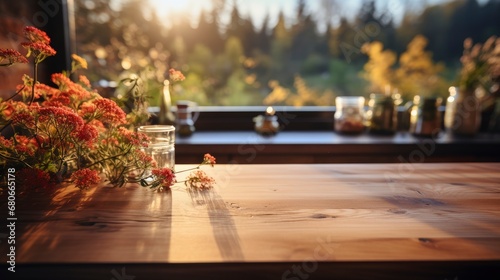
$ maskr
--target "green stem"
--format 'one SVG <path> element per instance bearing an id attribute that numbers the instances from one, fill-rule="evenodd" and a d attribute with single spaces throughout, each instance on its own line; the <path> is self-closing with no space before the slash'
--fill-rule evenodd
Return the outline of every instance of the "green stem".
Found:
<path id="1" fill-rule="evenodd" d="M 202 165 L 198 165 L 197 167 L 187 169 L 179 171 L 174 172 L 176 173 L 180 173 L 194 170 L 200 169 L 200 166 Z"/>
<path id="2" fill-rule="evenodd" d="M 128 147 L 128 149 L 122 153 L 120 154 L 115 155 L 107 158 L 102 159 L 87 166 L 87 168 L 88 168 L 95 165 L 99 164 L 105 161 L 114 159 L 127 154 L 130 152 L 131 148 L 132 147 Z"/>
<path id="3" fill-rule="evenodd" d="M 31 99 L 28 105 L 31 105 L 33 103 L 35 96 L 35 86 L 37 82 L 38 74 L 37 72 L 38 68 L 38 64 L 35 60 L 34 69 L 34 76 L 32 88 L 32 92 Z"/>

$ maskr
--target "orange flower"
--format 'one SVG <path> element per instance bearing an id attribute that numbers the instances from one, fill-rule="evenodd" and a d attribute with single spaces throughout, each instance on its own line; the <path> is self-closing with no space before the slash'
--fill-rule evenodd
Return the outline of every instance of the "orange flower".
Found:
<path id="1" fill-rule="evenodd" d="M 207 152 L 204 156 L 203 163 L 201 164 L 210 164 L 213 168 L 216 163 L 216 159 L 215 157 L 208 153 Z"/>
<path id="2" fill-rule="evenodd" d="M 186 78 L 185 77 L 181 71 L 175 70 L 174 68 L 170 68 L 172 69 L 169 69 L 169 73 L 170 81 L 174 82 L 177 81 L 182 81 Z"/>
<path id="3" fill-rule="evenodd" d="M 200 170 L 197 170 L 193 172 L 186 178 L 185 185 L 190 187 L 193 188 L 204 190 L 205 189 L 211 189 L 215 183 L 215 179 L 207 175 L 204 171 Z"/>
<path id="4" fill-rule="evenodd" d="M 84 69 L 87 69 L 88 67 L 87 61 L 83 58 L 75 54 L 72 54 L 72 58 L 75 63 L 75 65 L 77 65 Z"/>

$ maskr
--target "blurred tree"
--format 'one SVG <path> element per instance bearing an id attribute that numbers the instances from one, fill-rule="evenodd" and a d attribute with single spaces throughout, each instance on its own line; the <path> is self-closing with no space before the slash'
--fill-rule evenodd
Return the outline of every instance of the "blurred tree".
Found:
<path id="1" fill-rule="evenodd" d="M 347 55 L 348 55 L 349 51 L 348 50 L 352 48 L 358 48 L 354 44 L 354 34 L 352 31 L 352 26 L 346 18 L 342 17 L 339 25 L 336 29 L 331 31 L 332 35 L 330 38 L 329 45 L 330 53 L 335 57 L 341 57 L 344 59 L 348 59 Z"/>
<path id="2" fill-rule="evenodd" d="M 399 57 L 399 65 L 394 74 L 394 80 L 392 86 L 397 88 L 405 99 L 410 100 L 414 95 L 429 96 L 443 96 L 447 95 L 447 87 L 445 81 L 439 75 L 444 69 L 444 65 L 439 63 L 435 64 L 432 59 L 432 53 L 425 51 L 428 41 L 423 35 L 417 35 L 408 45 L 407 50 Z"/>
<path id="3" fill-rule="evenodd" d="M 138 0 L 86 0 L 75 2 L 76 10 L 75 14 L 78 52 L 89 62 L 89 77 L 93 83 L 102 80 L 115 80 L 146 67 L 154 69 L 151 80 L 161 82 L 169 66 L 185 71 L 186 79 L 178 95 L 195 99 L 195 94 L 202 94 L 203 98 L 196 98 L 203 104 L 233 104 L 239 99 L 246 104 L 260 104 L 269 91 L 277 92 L 300 85 L 300 78 L 316 93 L 320 101 L 327 87 L 345 95 L 363 94 L 364 80 L 357 74 L 366 60 L 361 51 L 363 43 L 378 42 L 370 44 L 369 59 L 365 66 L 365 76 L 372 85 L 372 90 L 383 91 L 386 84 L 394 86 L 407 75 L 412 78 L 419 73 L 432 79 L 446 75 L 451 79 L 458 66 L 464 39 L 471 36 L 475 41 L 485 41 L 488 36 L 500 34 L 500 0 L 450 0 L 431 5 L 411 0 L 386 1 L 387 9 L 374 0 L 364 0 L 359 10 L 348 17 L 342 13 L 347 2 L 338 0 L 321 0 L 318 11 L 312 11 L 309 0 L 289 1 L 295 5 L 294 15 L 287 19 L 282 11 L 277 15 L 267 14 L 257 31 L 252 17 L 242 17 L 239 1 L 210 0 L 210 9 L 199 11 L 198 25 L 193 27 L 193 20 L 180 14 L 171 15 L 172 25 L 164 26 L 156 13 L 158 9 L 149 6 Z M 298 95 L 298 90 L 281 91 L 296 104 L 311 104 L 303 93 Z M 406 78 L 398 87 L 409 87 L 404 92 L 417 92 L 416 88 L 434 87 L 426 84 L 418 85 L 412 83 L 418 79 Z M 397 26 L 392 13 L 396 12 L 390 4 L 400 3 L 404 16 Z M 437 61 L 445 61 L 450 70 L 440 72 L 442 65 L 432 63 L 432 58 Z M 416 34 L 422 34 L 429 39 L 426 45 L 416 38 Z M 292 101 L 281 100 L 282 105 Z M 396 64 L 397 54 L 402 54 Z M 270 22 L 277 22 L 273 27 Z"/>
<path id="4" fill-rule="evenodd" d="M 428 38 L 428 49 L 432 50 L 433 54 L 438 57 L 442 58 L 446 56 L 448 51 L 446 44 L 447 36 L 443 36 L 449 28 L 448 19 L 449 15 L 447 14 L 445 9 L 443 5 L 434 5 L 426 8 L 419 17 L 418 27 L 419 33 Z"/>
<path id="5" fill-rule="evenodd" d="M 362 76 L 371 83 L 370 87 L 370 91 L 373 92 L 383 93 L 387 87 L 389 87 L 394 84 L 394 72 L 393 67 L 396 61 L 397 55 L 392 51 L 383 49 L 384 47 L 382 43 L 377 41 L 376 41 L 363 45 L 362 50 L 369 58 L 368 62 L 364 65 L 364 72 Z"/>
<path id="6" fill-rule="evenodd" d="M 275 79 L 282 80 L 281 83 L 286 77 L 285 70 L 289 64 L 290 56 L 290 51 L 292 40 L 290 32 L 287 28 L 285 22 L 284 14 L 280 12 L 278 17 L 278 21 L 276 25 L 273 30 L 272 36 L 271 51 L 272 64 L 269 70 L 271 76 L 275 77 Z"/>
<path id="7" fill-rule="evenodd" d="M 244 22 L 239 12 L 238 7 L 235 0 L 233 0 L 232 3 L 232 8 L 230 16 L 230 21 L 225 32 L 225 37 L 228 38 L 233 37 L 237 37 L 241 40 L 240 36 L 242 36 Z"/>
<path id="8" fill-rule="evenodd" d="M 270 17 L 267 13 L 263 21 L 262 26 L 259 31 L 257 35 L 256 45 L 256 49 L 260 51 L 262 53 L 268 53 L 270 49 L 270 37 L 271 39 L 269 28 L 269 21 Z"/>
<path id="9" fill-rule="evenodd" d="M 218 16 L 219 11 L 217 9 L 213 9 L 211 12 L 201 11 L 197 28 L 196 26 L 195 33 L 196 41 L 205 45 L 214 53 L 219 52 L 223 49 L 224 42 L 221 36 L 219 23 Z"/>

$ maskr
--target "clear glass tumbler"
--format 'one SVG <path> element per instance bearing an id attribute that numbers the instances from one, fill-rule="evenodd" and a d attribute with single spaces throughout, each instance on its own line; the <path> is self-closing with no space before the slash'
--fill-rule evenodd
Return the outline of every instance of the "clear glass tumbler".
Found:
<path id="1" fill-rule="evenodd" d="M 171 125 L 148 125 L 144 126 L 140 126 L 137 131 L 143 133 L 149 137 L 149 144 L 147 148 L 144 148 L 144 152 L 153 158 L 156 162 L 159 168 L 163 168 L 167 167 L 174 170 L 175 164 L 175 127 Z"/>

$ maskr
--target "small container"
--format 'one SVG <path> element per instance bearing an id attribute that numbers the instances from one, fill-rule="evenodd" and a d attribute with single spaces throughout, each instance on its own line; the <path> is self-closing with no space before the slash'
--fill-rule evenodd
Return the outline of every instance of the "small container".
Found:
<path id="1" fill-rule="evenodd" d="M 427 137 L 436 136 L 441 130 L 441 114 L 439 110 L 442 100 L 441 98 L 436 98 L 432 97 L 424 98 L 416 95 L 413 100 L 413 105 L 410 112 L 410 133 L 411 133 L 417 136 L 423 136 Z"/>
<path id="2" fill-rule="evenodd" d="M 463 91 L 456 87 L 450 87 L 449 90 L 450 95 L 447 99 L 444 121 L 444 126 L 447 131 L 458 136 L 474 136 L 479 130 L 481 122 L 481 108 L 479 100 L 475 95 L 474 91 Z"/>
<path id="3" fill-rule="evenodd" d="M 399 94 L 392 96 L 381 94 L 374 94 L 376 93 L 370 95 L 370 99 L 368 103 L 368 109 L 365 115 L 365 124 L 367 128 L 369 133 L 378 134 L 388 134 L 386 135 L 394 134 L 397 129 L 397 106 L 401 103 L 401 99 Z"/>
<path id="4" fill-rule="evenodd" d="M 174 170 L 175 164 L 175 127 L 171 125 L 149 125 L 145 126 L 141 126 L 138 128 L 138 132 L 143 133 L 149 137 L 148 147 L 142 149 L 144 152 L 155 160 L 158 168 L 164 168 L 166 167 Z"/>
<path id="5" fill-rule="evenodd" d="M 365 98 L 358 96 L 341 96 L 336 98 L 336 111 L 334 115 L 334 127 L 335 131 L 345 134 L 358 134 L 364 131 L 363 119 Z"/>
<path id="6" fill-rule="evenodd" d="M 278 132 L 280 128 L 278 120 L 278 118 L 275 114 L 275 110 L 271 107 L 267 107 L 265 115 L 260 115 L 252 119 L 255 123 L 254 127 L 256 132 L 262 135 L 266 136 L 270 136 L 274 135 Z"/>
<path id="7" fill-rule="evenodd" d="M 195 129 L 194 125 L 199 115 L 199 111 L 192 108 L 197 108 L 197 103 L 190 101 L 182 101 L 178 101 L 176 104 L 177 111 L 176 112 L 176 119 L 175 121 L 177 134 L 181 137 L 189 137 L 194 133 Z"/>

